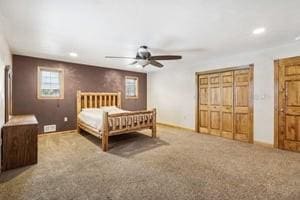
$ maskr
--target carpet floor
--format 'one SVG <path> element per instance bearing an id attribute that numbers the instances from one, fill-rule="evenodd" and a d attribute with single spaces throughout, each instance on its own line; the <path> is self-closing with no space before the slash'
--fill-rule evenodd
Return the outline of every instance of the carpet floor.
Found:
<path id="1" fill-rule="evenodd" d="M 6 200 L 65 199 L 99 199 L 112 200 L 121 199 L 136 200 L 151 199 L 155 200 L 180 199 L 219 199 L 223 200 L 246 199 L 272 199 L 285 200 L 300 199 L 300 154 L 261 146 L 248 144 L 207 135 L 197 134 L 191 131 L 159 126 L 158 131 L 158 138 L 152 139 L 148 131 L 111 137 L 109 142 L 110 150 L 105 153 L 101 151 L 99 140 L 91 135 L 72 133 L 47 135 L 39 137 L 39 145 L 38 164 L 2 173 L 0 177 L 0 199 Z"/>

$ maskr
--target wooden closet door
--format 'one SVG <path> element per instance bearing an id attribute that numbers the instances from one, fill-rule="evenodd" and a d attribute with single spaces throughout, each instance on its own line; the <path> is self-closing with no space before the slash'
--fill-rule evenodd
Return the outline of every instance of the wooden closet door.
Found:
<path id="1" fill-rule="evenodd" d="M 201 75 L 200 74 L 198 82 L 199 84 L 198 89 L 200 90 L 198 91 L 199 97 L 198 96 L 199 102 L 198 101 L 199 107 L 198 116 L 199 120 L 199 131 L 202 133 L 209 133 L 209 126 L 208 103 L 208 92 L 209 88 L 208 79 L 208 75 Z"/>
<path id="2" fill-rule="evenodd" d="M 233 139 L 233 79 L 233 71 L 228 71 L 230 72 L 225 72 L 221 74 L 221 95 L 222 99 L 221 116 L 221 126 L 222 128 L 221 133 L 222 137 Z"/>
<path id="3" fill-rule="evenodd" d="M 239 70 L 234 71 L 234 126 L 235 130 L 234 131 L 234 139 L 236 140 L 253 143 L 252 125 L 253 123 L 252 116 L 252 80 L 252 68 L 247 69 Z"/>
<path id="4" fill-rule="evenodd" d="M 278 147 L 283 149 L 300 152 L 300 57 L 296 57 L 294 58 L 284 59 L 279 61 L 278 77 L 279 79 L 278 86 L 278 106 L 279 110 L 278 125 Z"/>
<path id="5" fill-rule="evenodd" d="M 221 120 L 221 77 L 219 73 L 217 74 L 211 74 L 208 76 L 209 80 L 209 89 L 208 93 L 209 97 L 208 102 L 209 128 L 209 133 L 213 135 L 221 136 L 221 131 L 222 127 Z"/>

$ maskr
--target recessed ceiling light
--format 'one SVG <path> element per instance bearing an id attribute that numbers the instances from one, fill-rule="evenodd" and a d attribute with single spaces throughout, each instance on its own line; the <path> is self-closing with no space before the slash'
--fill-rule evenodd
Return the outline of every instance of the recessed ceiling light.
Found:
<path id="1" fill-rule="evenodd" d="M 296 41 L 300 40 L 300 36 L 299 36 L 295 38 Z"/>
<path id="2" fill-rule="evenodd" d="M 258 28 L 253 31 L 253 34 L 257 35 L 260 34 L 264 33 L 266 29 L 263 27 L 259 28 Z"/>
<path id="3" fill-rule="evenodd" d="M 78 54 L 74 52 L 70 52 L 69 55 L 72 57 L 77 57 L 78 55 Z"/>

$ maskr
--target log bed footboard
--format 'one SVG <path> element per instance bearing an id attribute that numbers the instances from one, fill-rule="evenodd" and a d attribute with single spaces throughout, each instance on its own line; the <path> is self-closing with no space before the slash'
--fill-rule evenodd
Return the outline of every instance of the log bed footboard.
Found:
<path id="1" fill-rule="evenodd" d="M 102 147 L 103 151 L 107 151 L 108 149 L 108 137 L 114 135 L 137 131 L 145 129 L 151 129 L 152 131 L 152 137 L 155 138 L 156 136 L 156 109 L 151 110 L 153 111 L 138 111 L 122 113 L 113 114 L 109 114 L 106 112 L 104 112 L 103 117 L 103 124 L 101 133 L 102 143 Z"/>

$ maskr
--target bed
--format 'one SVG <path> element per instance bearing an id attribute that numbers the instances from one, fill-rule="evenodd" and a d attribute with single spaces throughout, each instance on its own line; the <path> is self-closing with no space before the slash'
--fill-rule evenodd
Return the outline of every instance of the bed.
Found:
<path id="1" fill-rule="evenodd" d="M 152 137 L 155 138 L 156 136 L 156 109 L 151 110 L 135 111 L 127 111 L 121 109 L 121 93 L 107 93 L 85 92 L 77 91 L 77 129 L 79 133 L 83 130 L 101 139 L 102 143 L 102 150 L 107 152 L 108 148 L 108 142 L 109 136 L 122 134 L 126 133 L 133 132 L 145 129 L 152 129 Z"/>

